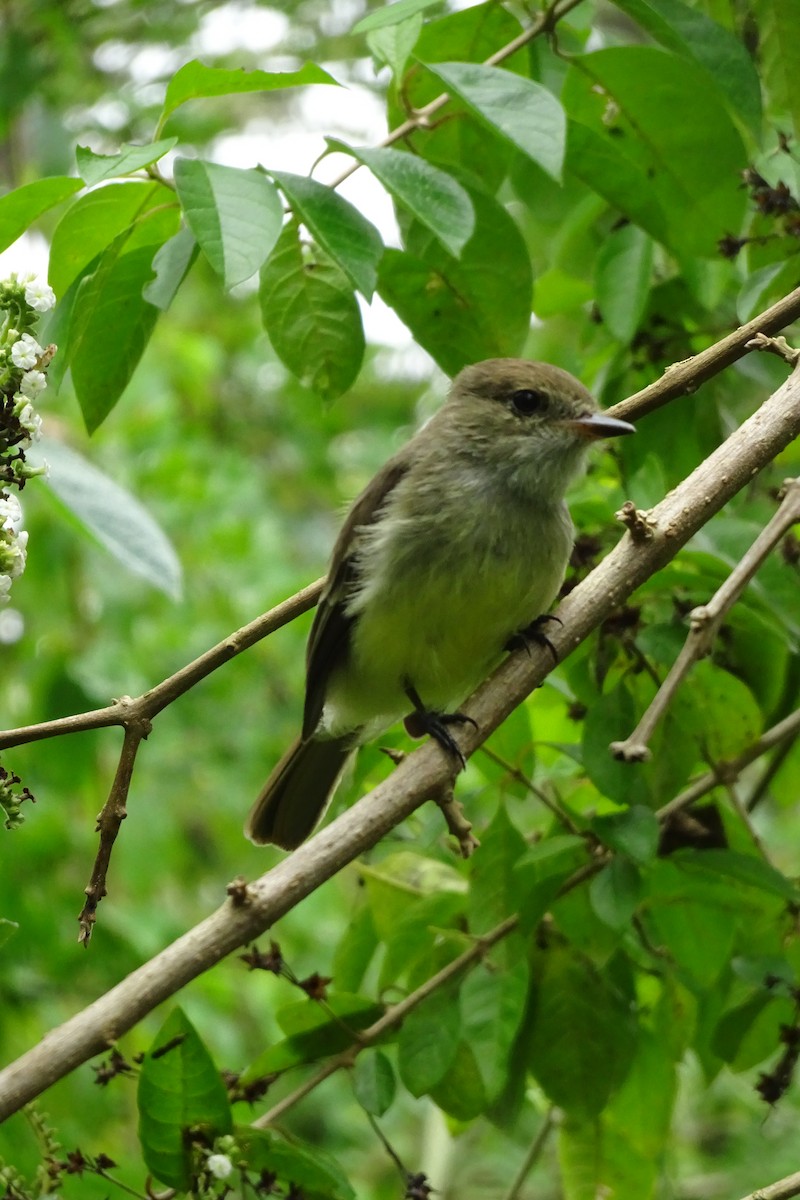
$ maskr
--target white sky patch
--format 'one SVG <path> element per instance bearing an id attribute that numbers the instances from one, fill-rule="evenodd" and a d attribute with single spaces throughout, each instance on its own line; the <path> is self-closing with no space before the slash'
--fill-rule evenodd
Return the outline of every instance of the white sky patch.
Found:
<path id="1" fill-rule="evenodd" d="M 284 40 L 289 30 L 289 18 L 281 12 L 247 3 L 242 0 L 233 0 L 207 11 L 201 19 L 199 27 L 190 42 L 191 50 L 198 55 L 226 55 L 240 49 L 246 49 L 253 53 L 264 53 L 272 49 Z M 265 64 L 263 69 L 273 69 Z"/>

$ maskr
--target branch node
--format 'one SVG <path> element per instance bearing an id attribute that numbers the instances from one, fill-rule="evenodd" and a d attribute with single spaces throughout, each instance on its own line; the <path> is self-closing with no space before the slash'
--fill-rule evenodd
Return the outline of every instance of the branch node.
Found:
<path id="1" fill-rule="evenodd" d="M 759 332 L 745 343 L 745 348 L 772 353 L 781 358 L 794 368 L 800 361 L 800 350 L 791 346 L 785 337 L 781 336 L 772 337 Z"/>
<path id="2" fill-rule="evenodd" d="M 465 859 L 470 858 L 476 849 L 480 846 L 480 841 L 472 834 L 472 826 L 464 814 L 463 805 L 455 799 L 453 783 L 449 783 L 442 786 L 435 799 L 441 810 L 449 831 L 457 839 L 461 856 Z"/>
<path id="3" fill-rule="evenodd" d="M 609 747 L 613 757 L 619 761 L 630 763 L 640 763 L 649 762 L 652 757 L 649 747 L 644 743 L 630 739 L 612 742 Z"/>
<path id="4" fill-rule="evenodd" d="M 638 510 L 633 501 L 627 500 L 615 514 L 616 519 L 620 520 L 628 529 L 633 540 L 639 544 L 650 540 L 655 536 L 656 522 L 652 519 L 650 510 Z"/>
<path id="5" fill-rule="evenodd" d="M 253 896 L 250 888 L 247 882 L 243 876 L 239 875 L 229 882 L 226 886 L 226 893 L 230 899 L 233 907 L 238 908 L 248 906 L 252 901 Z"/>

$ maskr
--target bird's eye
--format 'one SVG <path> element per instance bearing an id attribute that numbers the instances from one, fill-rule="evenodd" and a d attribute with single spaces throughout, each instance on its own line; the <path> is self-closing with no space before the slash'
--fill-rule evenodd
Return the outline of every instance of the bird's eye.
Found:
<path id="1" fill-rule="evenodd" d="M 538 390 L 522 389 L 513 393 L 511 397 L 511 403 L 516 412 L 522 415 L 527 416 L 542 412 L 546 409 L 548 402 L 548 397 L 546 393 Z"/>

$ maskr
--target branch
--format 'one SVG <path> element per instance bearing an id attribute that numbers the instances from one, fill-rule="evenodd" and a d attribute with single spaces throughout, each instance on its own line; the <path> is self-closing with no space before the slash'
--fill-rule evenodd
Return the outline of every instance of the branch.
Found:
<path id="1" fill-rule="evenodd" d="M 742 1200 L 787 1200 L 800 1195 L 800 1171 L 784 1178 L 757 1190 L 742 1198 Z"/>
<path id="2" fill-rule="evenodd" d="M 324 882 L 383 837 L 443 786 L 453 772 L 450 757 L 436 744 L 429 741 L 407 756 L 391 776 L 275 867 L 225 902 L 212 914 L 79 1013 L 45 1035 L 41 1042 L 0 1073 L 0 1121 L 79 1065 L 105 1049 L 164 1000 L 233 951 L 255 939 Z M 611 553 L 565 598 L 558 611 L 561 624 L 551 638 L 560 658 L 572 651 L 631 593 L 670 560 L 699 528 L 800 434 L 800 376 L 796 371 L 748 420 L 651 511 L 652 537 L 638 544 L 627 533 Z M 470 754 L 544 678 L 552 664 L 549 652 L 533 647 L 530 657 L 521 651 L 509 657 L 465 706 L 480 728 L 466 727 L 461 737 L 462 750 Z"/>
<path id="3" fill-rule="evenodd" d="M 772 727 L 733 760 L 717 764 L 714 769 L 699 778 L 660 809 L 655 814 L 662 820 L 687 807 L 718 786 L 735 781 L 744 769 L 765 753 L 800 734 L 800 708 Z"/>
<path id="4" fill-rule="evenodd" d="M 689 615 L 690 627 L 685 643 L 659 689 L 634 730 L 627 739 L 610 743 L 610 749 L 615 758 L 628 763 L 649 761 L 651 757 L 648 742 L 683 681 L 695 663 L 710 654 L 714 640 L 726 614 L 739 598 L 758 570 L 784 535 L 800 518 L 800 479 L 785 480 L 783 500 L 780 507 L 749 548 L 735 568 L 707 604 L 696 607 Z"/>
<path id="5" fill-rule="evenodd" d="M 325 579 L 319 579 L 235 632 L 169 677 L 137 698 L 123 697 L 111 705 L 100 709 L 6 731 L 0 732 L 0 750 L 56 736 L 116 725 L 126 728 L 150 721 L 167 706 L 221 666 L 314 606 L 322 589 Z"/>

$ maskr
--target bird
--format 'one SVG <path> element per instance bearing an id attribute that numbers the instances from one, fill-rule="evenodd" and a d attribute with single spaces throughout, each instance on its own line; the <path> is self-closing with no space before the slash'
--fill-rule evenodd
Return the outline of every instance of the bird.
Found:
<path id="1" fill-rule="evenodd" d="M 634 426 L 601 413 L 590 391 L 569 372 L 548 363 L 501 357 L 467 366 L 455 377 L 443 406 L 379 471 L 351 505 L 335 544 L 307 644 L 305 705 L 301 732 L 274 768 L 247 819 L 244 833 L 253 842 L 294 850 L 317 825 L 353 751 L 403 717 L 411 736 L 432 735 L 462 767 L 464 759 L 450 728 L 468 719 L 456 709 L 527 630 L 533 632 L 559 592 L 573 544 L 574 530 L 564 497 L 569 484 L 585 468 L 586 452 L 595 440 L 634 433 Z"/>

